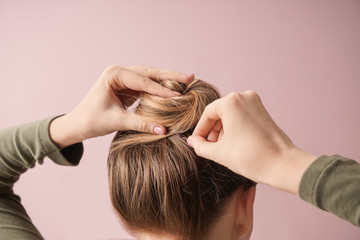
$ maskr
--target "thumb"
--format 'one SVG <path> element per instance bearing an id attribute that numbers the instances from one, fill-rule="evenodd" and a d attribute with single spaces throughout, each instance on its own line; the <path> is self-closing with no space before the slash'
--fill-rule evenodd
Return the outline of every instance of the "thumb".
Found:
<path id="1" fill-rule="evenodd" d="M 123 130 L 132 130 L 142 132 L 151 133 L 161 135 L 165 135 L 166 133 L 166 128 L 163 126 L 159 124 L 145 120 L 145 119 L 133 113 L 127 113 L 125 118 L 123 118 L 122 125 Z"/>
<path id="2" fill-rule="evenodd" d="M 204 138 L 198 135 L 193 135 L 189 137 L 188 137 L 187 141 L 190 146 L 193 147 L 197 155 L 208 159 L 214 160 L 216 152 L 214 144 L 217 144 L 214 142 L 210 142 L 208 141 Z"/>

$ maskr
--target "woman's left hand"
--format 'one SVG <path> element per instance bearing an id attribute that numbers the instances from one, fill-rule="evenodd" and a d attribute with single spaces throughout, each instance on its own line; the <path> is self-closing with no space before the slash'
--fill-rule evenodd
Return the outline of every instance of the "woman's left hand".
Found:
<path id="1" fill-rule="evenodd" d="M 158 69 L 142 66 L 135 66 L 123 67 L 112 65 L 105 69 L 93 87 L 76 108 L 70 113 L 55 119 L 50 126 L 50 136 L 57 145 L 62 148 L 86 139 L 105 135 L 120 130 L 134 130 L 144 132 L 159 134 L 165 134 L 166 130 L 164 126 L 159 125 L 155 123 L 145 121 L 133 113 L 125 109 L 129 106 L 136 100 L 140 92 L 145 92 L 162 97 L 172 97 L 179 96 L 181 93 L 174 92 L 160 85 L 157 81 L 167 80 L 169 79 L 178 81 L 183 83 L 187 83 L 193 79 L 193 75 L 185 75 L 174 71 Z"/>

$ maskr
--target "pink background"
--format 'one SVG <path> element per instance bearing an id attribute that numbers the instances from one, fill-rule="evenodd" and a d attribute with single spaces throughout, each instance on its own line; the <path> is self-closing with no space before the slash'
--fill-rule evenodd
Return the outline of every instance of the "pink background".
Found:
<path id="1" fill-rule="evenodd" d="M 68 112 L 82 99 L 105 67 L 114 63 L 122 65 L 141 64 L 192 73 L 218 86 L 223 95 L 236 91 L 255 90 L 260 94 L 266 107 L 280 126 L 284 129 L 297 145 L 314 154 L 342 154 L 359 160 L 360 126 L 360 1 L 351 0 L 297 1 L 282 0 L 268 1 L 127 1 L 32 1 L 0 0 L 0 128 Z M 48 240 L 130 238 L 117 221 L 112 211 L 108 195 L 106 167 L 107 150 L 112 136 L 85 141 L 85 154 L 79 167 L 73 168 L 56 166 L 50 161 L 27 172 L 15 187 L 34 222 Z M 260 185 L 257 192 L 253 239 L 297 240 L 302 239 L 360 239 L 359 229 L 302 201 L 296 196 Z"/>

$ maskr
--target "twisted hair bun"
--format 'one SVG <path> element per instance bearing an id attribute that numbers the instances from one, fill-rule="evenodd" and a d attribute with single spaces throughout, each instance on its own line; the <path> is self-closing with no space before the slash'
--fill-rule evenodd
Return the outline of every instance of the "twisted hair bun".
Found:
<path id="1" fill-rule="evenodd" d="M 223 202 L 240 187 L 247 188 L 255 183 L 212 161 L 197 156 L 191 147 L 186 143 L 186 139 L 192 132 L 206 106 L 219 97 L 218 91 L 211 85 L 197 79 L 187 85 L 173 81 L 166 81 L 162 83 L 167 88 L 182 93 L 182 96 L 170 98 L 163 98 L 147 94 L 144 94 L 134 112 L 148 120 L 167 126 L 167 135 L 162 136 L 132 131 L 123 131 L 116 134 L 111 146 L 108 161 L 108 172 L 111 200 L 115 210 L 126 227 L 133 232 L 143 231 L 172 233 L 187 239 L 201 239 L 222 208 Z"/>
<path id="2" fill-rule="evenodd" d="M 137 114 L 148 117 L 154 121 L 168 127 L 169 134 L 179 133 L 183 133 L 188 131 L 195 127 L 202 113 L 207 105 L 220 97 L 218 91 L 212 86 L 196 78 L 191 84 L 187 85 L 173 81 L 168 81 L 164 82 L 164 86 L 175 91 L 180 92 L 182 96 L 171 98 L 162 98 L 147 94 L 144 96 L 137 109 Z"/>
<path id="3" fill-rule="evenodd" d="M 207 105 L 220 97 L 218 92 L 215 87 L 198 79 L 196 79 L 188 85 L 174 81 L 165 81 L 161 84 L 174 91 L 181 93 L 182 95 L 178 97 L 168 98 L 164 98 L 145 93 L 140 99 L 139 103 L 135 110 L 135 114 L 139 115 L 148 120 L 162 125 L 167 128 L 167 135 L 158 135 L 135 132 L 136 131 L 121 132 L 122 136 L 116 147 L 113 144 L 113 148 L 121 148 L 126 145 L 139 144 L 156 141 L 165 138 L 167 138 L 176 134 L 183 134 L 182 137 L 186 137 L 190 135 L 195 127 L 202 113 Z"/>

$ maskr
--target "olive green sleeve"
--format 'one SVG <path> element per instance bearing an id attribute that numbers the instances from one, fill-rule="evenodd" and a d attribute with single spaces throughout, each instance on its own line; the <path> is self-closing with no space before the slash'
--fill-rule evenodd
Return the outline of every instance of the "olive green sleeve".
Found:
<path id="1" fill-rule="evenodd" d="M 58 164 L 63 165 L 73 166 L 78 164 L 82 156 L 83 151 L 83 147 L 82 143 L 78 143 L 63 149 L 60 151 L 56 145 L 52 141 L 49 134 L 49 126 L 54 117 L 43 120 L 2 130 L 0 130 L 0 233 L 1 239 L 43 239 L 43 238 L 30 219 L 21 203 L 20 197 L 13 193 L 13 185 L 26 170 L 35 166 L 37 163 L 42 164 L 45 157 L 49 157 L 53 161 Z"/>
<path id="2" fill-rule="evenodd" d="M 339 217 L 348 221 L 357 226 L 360 226 L 360 165 L 356 161 L 336 155 L 328 156 L 323 155 L 313 162 L 305 172 L 301 180 L 299 188 L 299 194 L 302 199 L 326 211 L 331 212 Z"/>

